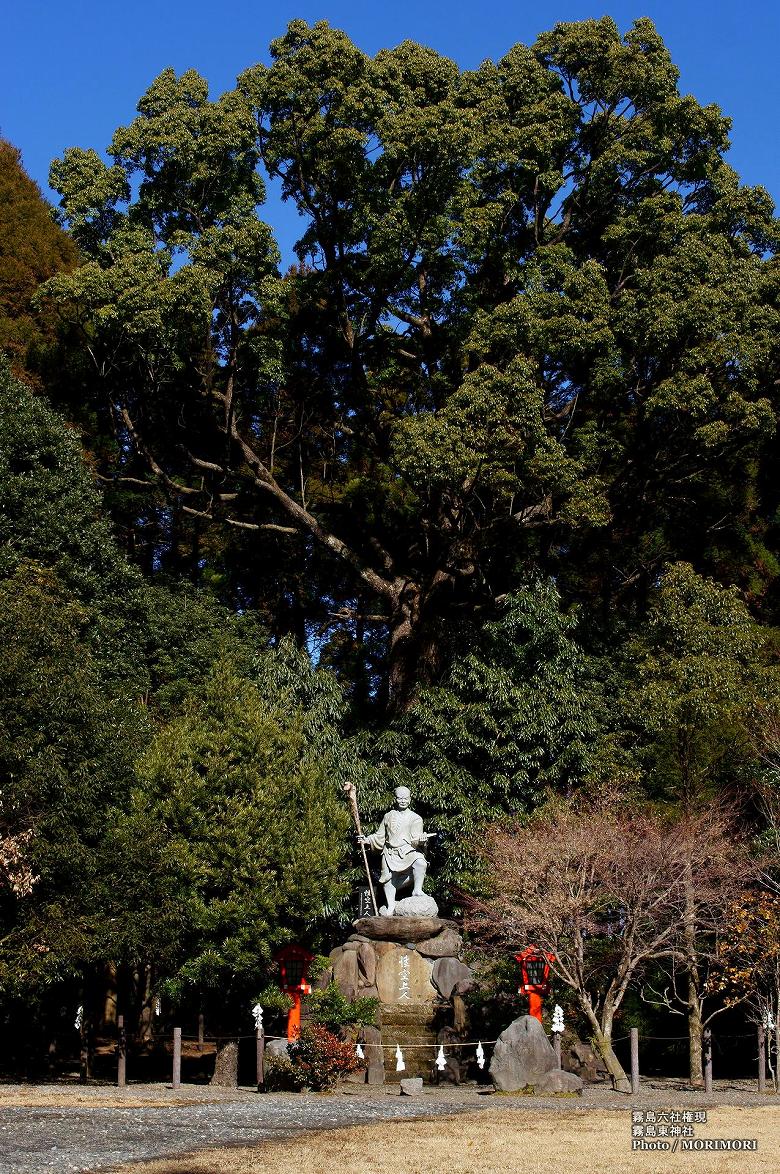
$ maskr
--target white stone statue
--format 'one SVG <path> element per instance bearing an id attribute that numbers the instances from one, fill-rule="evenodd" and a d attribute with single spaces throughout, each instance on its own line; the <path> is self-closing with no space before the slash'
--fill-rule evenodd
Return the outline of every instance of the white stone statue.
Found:
<path id="1" fill-rule="evenodd" d="M 380 910 L 381 916 L 437 916 L 438 908 L 433 898 L 423 892 L 423 883 L 427 869 L 427 861 L 421 850 L 435 834 L 424 833 L 422 818 L 410 809 L 411 796 L 408 788 L 402 786 L 395 789 L 395 807 L 385 814 L 376 833 L 358 837 L 359 842 L 382 853 L 382 868 L 379 879 L 383 886 L 386 903 Z M 398 901 L 397 892 L 411 884 L 412 896 Z"/>

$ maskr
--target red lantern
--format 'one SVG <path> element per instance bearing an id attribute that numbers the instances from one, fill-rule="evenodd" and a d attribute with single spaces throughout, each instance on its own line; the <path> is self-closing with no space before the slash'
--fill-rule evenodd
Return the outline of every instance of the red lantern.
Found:
<path id="1" fill-rule="evenodd" d="M 288 1013 L 287 1036 L 289 1041 L 295 1039 L 300 1035 L 301 1015 L 301 996 L 310 993 L 311 987 L 307 980 L 309 968 L 315 956 L 301 945 L 291 944 L 282 948 L 275 956 L 275 960 L 279 966 L 280 974 L 279 986 L 294 1002 Z"/>
<path id="2" fill-rule="evenodd" d="M 515 957 L 521 968 L 522 983 L 518 993 L 527 994 L 529 1001 L 529 1013 L 541 1022 L 543 997 L 549 993 L 550 987 L 549 979 L 550 969 L 550 963 L 555 961 L 555 955 L 541 950 L 535 945 L 530 945 Z"/>

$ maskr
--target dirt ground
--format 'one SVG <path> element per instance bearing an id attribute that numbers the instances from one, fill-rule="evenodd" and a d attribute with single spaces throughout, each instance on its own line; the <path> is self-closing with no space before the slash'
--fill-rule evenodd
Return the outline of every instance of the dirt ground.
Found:
<path id="1" fill-rule="evenodd" d="M 425 1174 L 438 1169 L 453 1174 L 618 1174 L 681 1174 L 768 1171 L 780 1170 L 780 1114 L 776 1108 L 710 1108 L 706 1125 L 695 1125 L 695 1139 L 757 1139 L 758 1152 L 680 1151 L 681 1141 L 676 1152 L 632 1152 L 632 1111 L 531 1112 L 509 1108 L 444 1118 L 400 1121 L 316 1133 L 288 1140 L 249 1147 L 233 1147 L 204 1151 L 190 1156 L 122 1166 L 116 1174 L 302 1174 Z"/>

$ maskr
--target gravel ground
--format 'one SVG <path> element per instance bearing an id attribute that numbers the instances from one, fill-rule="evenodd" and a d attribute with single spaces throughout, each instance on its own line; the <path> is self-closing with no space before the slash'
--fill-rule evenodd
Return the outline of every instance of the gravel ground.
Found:
<path id="1" fill-rule="evenodd" d="M 589 1109 L 678 1108 L 724 1105 L 776 1107 L 780 1101 L 772 1094 L 758 1095 L 754 1083 L 717 1082 L 712 1096 L 687 1091 L 678 1081 L 644 1082 L 636 1101 L 598 1086 L 586 1087 L 582 1097 L 548 1098 L 482 1094 L 474 1088 L 426 1088 L 423 1098 L 401 1098 L 395 1085 L 372 1090 L 362 1085 L 326 1097 L 307 1094 L 261 1094 L 245 1089 L 220 1094 L 206 1088 L 186 1087 L 175 1093 L 160 1086 L 132 1085 L 122 1091 L 108 1087 L 6 1086 L 0 1089 L 0 1174 L 59 1174 L 107 1170 L 120 1163 L 181 1154 L 211 1146 L 252 1144 L 287 1137 L 306 1130 L 334 1128 L 423 1115 L 430 1116 L 508 1107 L 531 1110 L 585 1111 Z"/>

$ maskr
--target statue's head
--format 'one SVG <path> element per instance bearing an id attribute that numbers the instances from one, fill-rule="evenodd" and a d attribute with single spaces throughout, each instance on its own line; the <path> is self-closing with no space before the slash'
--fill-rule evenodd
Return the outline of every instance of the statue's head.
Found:
<path id="1" fill-rule="evenodd" d="M 396 807 L 400 810 L 405 810 L 410 806 L 411 798 L 411 794 L 409 788 L 402 786 L 398 786 L 394 791 Z"/>

